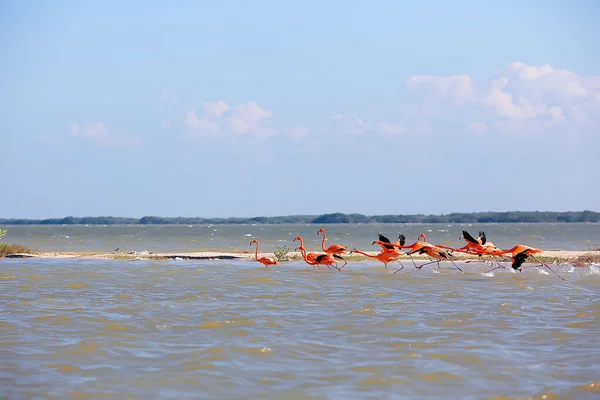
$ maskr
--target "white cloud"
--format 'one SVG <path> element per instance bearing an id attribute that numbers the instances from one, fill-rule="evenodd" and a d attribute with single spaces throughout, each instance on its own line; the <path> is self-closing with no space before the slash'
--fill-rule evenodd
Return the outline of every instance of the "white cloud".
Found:
<path id="1" fill-rule="evenodd" d="M 196 112 L 191 110 L 186 113 L 184 120 L 185 125 L 191 128 L 201 135 L 207 137 L 216 137 L 229 134 L 244 135 L 250 135 L 262 140 L 276 133 L 275 130 L 264 125 L 264 120 L 272 117 L 272 111 L 261 108 L 254 102 L 235 105 L 231 107 L 221 99 L 214 102 L 205 102 L 203 105 L 203 114 L 199 116 Z"/>
<path id="2" fill-rule="evenodd" d="M 405 82 L 410 92 L 421 91 L 427 95 L 426 103 L 418 106 L 433 113 L 447 112 L 453 118 L 463 118 L 473 133 L 478 133 L 495 128 L 505 132 L 514 134 L 539 133 L 551 128 L 562 127 L 564 132 L 573 132 L 573 128 L 581 128 L 592 129 L 594 123 L 600 122 L 600 76 L 583 77 L 567 69 L 557 69 L 549 65 L 530 66 L 520 62 L 512 62 L 493 75 L 487 82 L 475 84 L 469 75 L 434 76 L 428 75 L 413 75 Z M 475 119 L 486 121 L 473 125 L 467 121 Z M 470 105 L 465 111 L 453 110 L 465 105 Z M 439 101 L 447 103 L 440 108 Z"/>
<path id="3" fill-rule="evenodd" d="M 214 119 L 206 115 L 199 118 L 195 111 L 188 111 L 185 116 L 184 123 L 191 128 L 197 131 L 201 135 L 207 137 L 215 137 L 220 136 L 221 130 L 218 124 Z"/>
<path id="4" fill-rule="evenodd" d="M 102 121 L 98 121 L 98 122 L 81 125 L 73 121 L 69 130 L 72 136 L 95 141 L 95 143 L 102 146 L 107 145 L 133 145 L 139 143 L 139 138 L 135 137 L 130 137 L 109 132 L 105 125 Z"/>
<path id="5" fill-rule="evenodd" d="M 221 118 L 222 114 L 230 109 L 230 108 L 225 102 L 221 100 L 217 100 L 216 102 L 205 102 L 203 106 L 204 111 L 207 116 L 217 118 Z"/>
<path id="6" fill-rule="evenodd" d="M 387 135 L 398 135 L 403 133 L 406 131 L 405 127 L 391 123 L 387 121 L 383 120 L 378 125 L 378 130 L 383 133 Z"/>
<path id="7" fill-rule="evenodd" d="M 343 120 L 344 116 L 341 114 L 337 114 L 333 116 L 332 115 L 332 119 L 338 121 Z"/>
<path id="8" fill-rule="evenodd" d="M 295 139 L 300 139 L 308 135 L 308 129 L 301 127 L 295 127 L 287 130 L 287 135 Z"/>

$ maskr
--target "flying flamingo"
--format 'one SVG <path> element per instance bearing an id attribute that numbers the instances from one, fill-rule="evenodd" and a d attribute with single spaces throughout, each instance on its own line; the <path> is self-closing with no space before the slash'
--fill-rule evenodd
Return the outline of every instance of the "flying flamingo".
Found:
<path id="1" fill-rule="evenodd" d="M 300 245 L 297 249 L 299 249 L 306 263 L 312 266 L 321 265 L 327 265 L 328 268 L 333 267 L 340 271 L 340 268 L 332 264 L 337 264 L 336 258 L 344 259 L 339 255 L 335 254 L 332 255 L 327 253 L 323 254 L 312 252 L 307 254 L 303 244 L 303 240 L 301 236 L 299 236 L 293 239 L 295 241 L 299 241 Z"/>
<path id="2" fill-rule="evenodd" d="M 520 244 L 519 244 L 508 250 L 504 250 L 501 254 L 511 254 L 512 258 L 512 263 L 511 267 L 515 270 L 522 272 L 523 269 L 531 267 L 536 267 L 536 265 L 527 267 L 523 267 L 522 265 L 529 256 L 540 263 L 539 266 L 544 266 L 550 270 L 554 275 L 558 276 L 561 280 L 567 280 L 560 276 L 545 263 L 538 259 L 534 254 L 542 253 L 543 250 Z M 500 268 L 506 268 L 502 266 L 498 266 L 500 267 L 493 268 L 487 271 L 488 272 Z"/>
<path id="3" fill-rule="evenodd" d="M 258 241 L 255 239 L 251 241 L 249 246 L 252 246 L 252 244 L 256 244 L 255 259 L 259 262 L 263 264 L 267 270 L 269 265 L 278 265 L 278 263 L 276 259 L 269 257 L 264 256 L 259 258 L 258 255 L 259 245 Z"/>
<path id="4" fill-rule="evenodd" d="M 400 255 L 398 250 L 394 249 L 395 250 L 383 250 L 379 253 L 375 255 L 372 255 L 357 249 L 352 249 L 350 254 L 357 253 L 361 254 L 370 258 L 374 258 L 383 263 L 387 269 L 388 268 L 387 264 L 393 261 L 397 261 L 401 266 L 400 270 L 404 269 L 404 265 L 396 258 Z"/>
<path id="5" fill-rule="evenodd" d="M 398 246 L 404 246 L 405 244 L 405 237 L 404 235 L 400 233 L 398 238 L 396 242 L 392 245 L 389 239 L 383 235 L 378 233 L 378 241 L 374 241 L 373 244 L 380 244 L 380 245 L 384 251 L 398 251 L 398 255 L 399 253 L 398 248 L 394 246 L 394 244 Z"/>
<path id="6" fill-rule="evenodd" d="M 438 247 L 472 255 L 476 255 L 480 257 L 487 256 L 491 259 L 487 260 L 493 265 L 495 257 L 500 257 L 502 254 L 502 250 L 493 243 L 488 241 L 484 232 L 479 230 L 479 235 L 476 239 L 467 231 L 463 229 L 462 235 L 459 239 L 463 238 L 466 242 L 465 246 L 458 248 L 453 248 L 448 246 L 440 245 Z M 468 263 L 472 261 L 470 260 L 465 262 Z"/>
<path id="7" fill-rule="evenodd" d="M 411 248 L 406 254 L 410 256 L 413 263 L 417 269 L 421 269 L 423 266 L 438 262 L 438 267 L 440 261 L 447 260 L 451 262 L 459 271 L 463 272 L 451 259 L 451 254 L 447 252 L 444 248 L 431 244 L 426 241 L 426 237 L 424 233 L 421 233 L 416 242 L 408 246 L 392 244 L 394 247 L 401 248 Z M 428 262 L 421 265 L 417 266 L 412 257 L 414 253 L 421 254 L 425 254 L 435 259 L 434 261 Z M 381 245 L 385 242 L 375 241 L 373 242 Z M 393 273 L 400 271 L 400 268 Z M 422 237 L 423 241 L 419 241 Z"/>
<path id="8" fill-rule="evenodd" d="M 344 265 L 340 268 L 342 268 L 348 263 L 343 259 L 344 258 L 340 255 L 346 253 L 347 249 L 345 246 L 338 244 L 333 244 L 327 248 L 323 247 L 326 240 L 326 233 L 324 229 L 320 228 L 317 233 L 318 236 L 321 232 L 323 234 L 322 243 L 321 242 L 322 248 L 322 249 L 325 253 L 333 255 L 339 255 L 340 259 L 344 260 Z"/>

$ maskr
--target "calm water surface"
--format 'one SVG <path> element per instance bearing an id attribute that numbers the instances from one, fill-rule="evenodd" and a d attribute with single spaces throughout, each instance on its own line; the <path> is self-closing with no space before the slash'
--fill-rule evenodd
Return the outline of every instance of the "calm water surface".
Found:
<path id="1" fill-rule="evenodd" d="M 310 270 L 301 262 L 287 262 L 269 271 L 250 261 L 143 261 L 25 260 L 0 260 L 0 397 L 10 399 L 49 398 L 154 398 L 177 399 L 204 398 L 453 398 L 478 399 L 505 396 L 509 398 L 597 398 L 600 394 L 600 278 L 598 266 L 582 269 L 565 266 L 555 268 L 569 280 L 565 282 L 532 268 L 520 274 L 504 270 L 483 276 L 483 264 L 463 264 L 465 275 L 449 267 L 417 270 L 409 266 L 395 276 L 375 262 L 349 263 L 345 271 Z"/>
<path id="2" fill-rule="evenodd" d="M 325 228 L 330 243 L 337 242 L 364 250 L 376 250 L 371 244 L 379 232 L 394 240 L 400 232 L 406 236 L 409 243 L 415 241 L 420 233 L 425 232 L 430 243 L 461 246 L 465 243 L 458 240 L 464 228 L 476 236 L 479 230 L 484 230 L 489 240 L 504 248 L 509 248 L 518 242 L 547 250 L 586 250 L 600 247 L 600 224 L 584 223 L 544 224 L 357 224 L 305 225 L 300 224 L 252 225 L 62 225 L 7 226 L 9 234 L 4 239 L 9 242 L 23 244 L 41 251 L 113 251 L 117 248 L 122 250 L 164 252 L 227 251 L 247 249 L 251 238 L 259 239 L 261 250 L 271 252 L 279 246 L 297 247 L 292 238 L 298 235 L 303 236 L 307 249 L 319 247 L 321 238 L 316 233 L 320 227 Z"/>

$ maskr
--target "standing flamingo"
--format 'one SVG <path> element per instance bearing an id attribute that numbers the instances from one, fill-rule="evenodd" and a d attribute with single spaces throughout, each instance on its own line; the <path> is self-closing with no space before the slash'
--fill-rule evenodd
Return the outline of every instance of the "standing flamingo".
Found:
<path id="1" fill-rule="evenodd" d="M 323 247 L 326 240 L 326 233 L 324 229 L 320 228 L 317 233 L 318 236 L 321 232 L 323 234 L 322 243 L 321 242 L 322 248 L 322 249 L 325 253 L 333 255 L 339 255 L 339 258 L 343 260 L 345 264 L 340 268 L 342 268 L 347 264 L 346 260 L 340 255 L 346 253 L 347 249 L 345 246 L 338 244 L 333 244 L 327 248 Z"/>
<path id="2" fill-rule="evenodd" d="M 278 261 L 276 259 L 269 257 L 264 256 L 259 258 L 258 255 L 259 248 L 259 244 L 257 240 L 255 239 L 249 243 L 251 248 L 252 244 L 256 244 L 255 259 L 259 262 L 263 264 L 267 270 L 269 265 L 278 265 Z"/>
<path id="3" fill-rule="evenodd" d="M 550 270 L 554 275 L 558 276 L 561 280 L 567 280 L 560 276 L 545 263 L 538 259 L 534 254 L 542 253 L 543 250 L 520 244 L 517 244 L 512 248 L 508 250 L 504 250 L 501 254 L 511 254 L 512 258 L 512 263 L 511 267 L 515 270 L 522 272 L 523 269 L 531 267 L 544 266 Z M 523 267 L 522 265 L 529 256 L 538 262 L 540 264 L 527 267 Z M 500 268 L 505 268 L 501 266 L 488 270 L 487 272 Z"/>

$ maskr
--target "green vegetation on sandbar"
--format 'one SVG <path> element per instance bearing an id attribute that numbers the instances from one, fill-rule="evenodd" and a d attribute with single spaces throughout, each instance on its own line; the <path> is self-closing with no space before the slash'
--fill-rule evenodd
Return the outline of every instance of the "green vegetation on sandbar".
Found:
<path id="1" fill-rule="evenodd" d="M 0 229 L 0 258 L 5 257 L 8 255 L 22 253 L 33 254 L 34 252 L 32 250 L 25 246 L 17 244 L 11 244 L 3 242 L 2 239 L 7 232 L 7 230 Z"/>
<path id="2" fill-rule="evenodd" d="M 586 210 L 582 211 L 554 212 L 524 211 L 464 213 L 455 213 L 436 215 L 426 215 L 422 214 L 410 215 L 372 215 L 335 213 L 319 215 L 302 215 L 242 218 L 238 217 L 223 218 L 179 217 L 166 217 L 146 216 L 140 219 L 116 217 L 72 217 L 44 219 L 0 219 L 0 224 L 7 225 L 67 225 L 76 224 L 103 225 L 126 224 L 140 225 L 153 224 L 295 224 L 324 224 L 347 223 L 357 224 L 378 223 L 521 223 L 600 222 L 600 213 Z"/>

